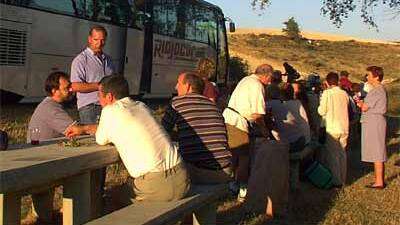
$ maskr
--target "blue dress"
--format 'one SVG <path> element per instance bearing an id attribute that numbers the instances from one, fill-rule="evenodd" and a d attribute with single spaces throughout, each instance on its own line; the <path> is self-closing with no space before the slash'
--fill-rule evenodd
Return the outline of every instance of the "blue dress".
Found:
<path id="1" fill-rule="evenodd" d="M 362 114 L 361 122 L 362 124 L 362 142 L 361 160 L 365 162 L 383 162 L 387 161 L 386 144 L 386 119 L 384 115 L 387 110 L 387 97 L 386 92 L 383 86 L 379 85 L 368 92 L 365 98 L 364 103 L 368 106 L 368 110 Z"/>

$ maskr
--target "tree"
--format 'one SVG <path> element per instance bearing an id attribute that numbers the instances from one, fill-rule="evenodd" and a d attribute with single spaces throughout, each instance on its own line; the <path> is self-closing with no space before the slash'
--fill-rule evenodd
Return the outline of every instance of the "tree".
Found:
<path id="1" fill-rule="evenodd" d="M 230 79 L 235 82 L 236 82 L 240 81 L 243 77 L 247 76 L 249 72 L 249 67 L 248 62 L 243 59 L 239 57 L 233 56 L 234 57 L 230 57 L 229 64 L 229 71 Z"/>
<path id="2" fill-rule="evenodd" d="M 345 19 L 359 7 L 361 12 L 361 17 L 363 22 L 373 27 L 377 28 L 377 24 L 375 22 L 375 18 L 373 14 L 376 7 L 380 5 L 384 5 L 388 7 L 393 13 L 393 18 L 399 17 L 400 13 L 400 0 L 322 0 L 322 4 L 321 11 L 324 16 L 329 16 L 329 19 L 339 28 L 342 24 L 344 19 Z M 258 6 L 260 9 L 264 9 L 269 6 L 272 0 L 251 0 L 251 3 L 254 8 Z"/>
<path id="3" fill-rule="evenodd" d="M 294 17 L 291 17 L 289 20 L 283 23 L 285 26 L 286 27 L 281 30 L 291 39 L 296 40 L 300 40 L 302 37 L 300 33 L 300 30 L 297 22 L 295 21 Z"/>

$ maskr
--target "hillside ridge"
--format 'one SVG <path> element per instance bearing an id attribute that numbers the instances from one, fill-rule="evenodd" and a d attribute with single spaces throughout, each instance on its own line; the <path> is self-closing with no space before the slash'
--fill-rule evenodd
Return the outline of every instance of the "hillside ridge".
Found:
<path id="1" fill-rule="evenodd" d="M 371 43 L 387 44 L 396 45 L 400 45 L 400 43 L 392 41 L 388 41 L 375 39 L 366 39 L 358 38 L 350 36 L 337 34 L 319 32 L 317 31 L 311 31 L 307 30 L 309 31 L 301 31 L 301 35 L 306 38 L 309 39 L 316 40 L 339 41 L 348 41 L 353 40 L 358 42 Z M 237 28 L 235 32 L 230 34 L 250 34 L 252 33 L 257 35 L 260 34 L 279 35 L 283 35 L 282 29 L 274 28 Z"/>

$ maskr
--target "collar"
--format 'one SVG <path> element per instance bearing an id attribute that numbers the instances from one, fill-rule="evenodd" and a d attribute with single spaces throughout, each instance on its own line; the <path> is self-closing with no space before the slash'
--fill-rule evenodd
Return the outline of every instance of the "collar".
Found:
<path id="1" fill-rule="evenodd" d="M 93 50 L 88 47 L 86 47 L 85 51 L 89 54 L 93 56 L 98 56 L 94 54 Z M 102 57 L 100 58 L 105 59 L 105 55 L 102 51 L 101 56 Z"/>

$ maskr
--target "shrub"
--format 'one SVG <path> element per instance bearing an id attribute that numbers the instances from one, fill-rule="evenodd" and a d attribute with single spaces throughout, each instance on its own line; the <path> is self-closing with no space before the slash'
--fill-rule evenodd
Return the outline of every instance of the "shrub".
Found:
<path id="1" fill-rule="evenodd" d="M 247 61 L 239 57 L 233 56 L 234 57 L 230 57 L 229 64 L 229 72 L 230 80 L 234 82 L 240 81 L 243 77 L 248 75 L 249 71 L 249 66 Z"/>

